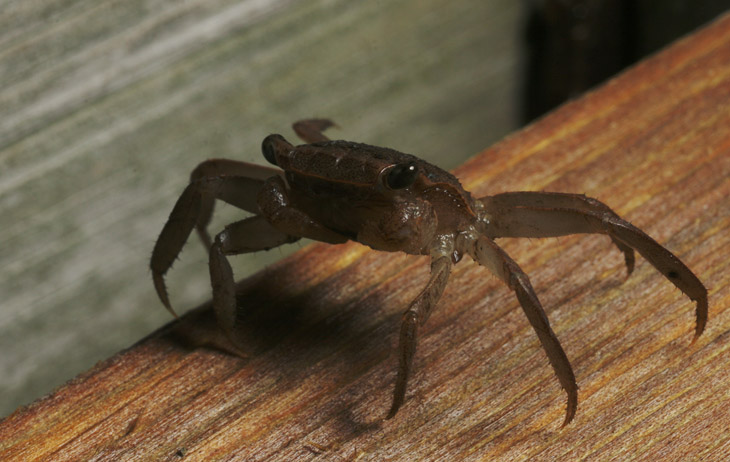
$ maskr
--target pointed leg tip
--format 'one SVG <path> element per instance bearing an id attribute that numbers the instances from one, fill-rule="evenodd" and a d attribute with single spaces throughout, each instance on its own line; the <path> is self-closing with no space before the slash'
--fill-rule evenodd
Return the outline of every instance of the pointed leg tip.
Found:
<path id="1" fill-rule="evenodd" d="M 221 330 L 223 331 L 225 339 L 230 344 L 227 349 L 231 353 L 239 357 L 244 359 L 250 357 L 243 345 L 239 343 L 237 339 L 233 328 L 231 327 L 229 328 L 221 325 Z"/>
<path id="2" fill-rule="evenodd" d="M 626 271 L 627 269 L 627 278 L 630 277 L 633 272 L 635 268 L 635 254 L 632 248 L 628 251 L 624 252 Z"/>
<path id="3" fill-rule="evenodd" d="M 393 401 L 390 409 L 385 419 L 386 420 L 392 419 L 397 414 L 399 410 L 402 406 L 405 400 L 405 394 L 399 397 L 397 393 Z"/>
<path id="4" fill-rule="evenodd" d="M 181 319 L 180 318 L 174 310 L 169 304 L 166 304 L 165 307 L 172 316 L 177 320 Z"/>
<path id="5" fill-rule="evenodd" d="M 690 345 L 694 345 L 704 331 L 705 325 L 704 323 L 698 323 L 695 328 L 695 332 L 690 344 Z"/>
<path id="6" fill-rule="evenodd" d="M 635 261 L 633 260 L 629 262 L 629 261 L 626 262 L 627 272 L 627 277 L 632 275 L 631 274 L 633 273 L 635 266 Z"/>
<path id="7" fill-rule="evenodd" d="M 573 409 L 569 409 L 566 411 L 566 415 L 562 424 L 560 428 L 565 428 L 567 425 L 571 423 L 575 415 L 575 410 Z"/>
<path id="8" fill-rule="evenodd" d="M 161 273 L 153 271 L 153 282 L 158 296 L 165 307 L 172 315 L 175 319 L 179 319 L 179 317 L 174 310 L 171 305 L 167 292 L 164 280 L 164 275 Z"/>
<path id="9" fill-rule="evenodd" d="M 625 264 L 627 271 L 627 278 L 633 273 L 635 265 L 636 258 L 634 249 L 626 244 L 622 241 L 618 240 L 615 236 L 611 235 L 611 239 L 616 247 L 623 253 Z"/>
<path id="10" fill-rule="evenodd" d="M 699 338 L 704 331 L 707 322 L 708 314 L 708 299 L 706 291 L 703 295 L 696 300 L 696 321 L 695 332 L 692 344 Z"/>
<path id="11" fill-rule="evenodd" d="M 565 418 L 560 428 L 566 427 L 574 418 L 577 410 L 578 402 L 577 391 L 577 387 L 574 395 L 569 392 Z"/>

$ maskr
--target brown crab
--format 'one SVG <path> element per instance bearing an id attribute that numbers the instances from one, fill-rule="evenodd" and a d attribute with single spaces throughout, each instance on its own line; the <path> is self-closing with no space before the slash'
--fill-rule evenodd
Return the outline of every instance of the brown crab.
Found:
<path id="1" fill-rule="evenodd" d="M 236 320 L 235 280 L 226 256 L 268 249 L 305 237 L 334 244 L 354 240 L 379 250 L 431 256 L 431 274 L 427 285 L 403 314 L 399 344 L 399 365 L 392 405 L 387 417 L 392 418 L 404 402 L 406 386 L 413 362 L 419 326 L 424 324 L 445 288 L 452 266 L 466 254 L 495 274 L 512 289 L 542 345 L 568 399 L 564 425 L 571 421 L 577 409 L 577 385 L 572 368 L 525 273 L 493 240 L 502 237 L 548 237 L 579 233 L 606 233 L 624 255 L 629 274 L 633 270 L 635 249 L 696 304 L 695 340 L 703 331 L 708 317 L 707 291 L 699 279 L 672 253 L 597 200 L 578 194 L 543 192 L 509 192 L 474 200 L 453 175 L 416 157 L 390 149 L 345 141 L 331 141 L 321 132 L 335 124 L 325 118 L 296 122 L 292 128 L 307 144 L 294 146 L 279 135 L 269 135 L 262 143 L 263 156 L 279 170 L 231 160 L 216 159 L 203 162 L 192 173 L 190 183 L 180 196 L 154 247 L 151 264 L 154 286 L 163 303 L 174 316 L 163 279 L 194 227 L 209 250 L 209 266 L 213 295 L 213 306 L 220 325 L 230 337 Z M 206 230 L 217 198 L 255 215 L 226 226 L 212 241 Z"/>

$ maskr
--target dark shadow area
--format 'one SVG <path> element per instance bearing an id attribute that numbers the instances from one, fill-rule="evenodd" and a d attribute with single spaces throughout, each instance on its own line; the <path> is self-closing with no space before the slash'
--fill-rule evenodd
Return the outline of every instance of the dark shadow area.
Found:
<path id="1" fill-rule="evenodd" d="M 301 291 L 301 274 L 297 274 L 284 265 L 274 265 L 238 283 L 237 294 L 239 311 L 235 329 L 235 344 L 228 339 L 218 324 L 209 302 L 189 312 L 160 332 L 178 347 L 187 349 L 208 348 L 241 357 L 243 362 L 256 361 L 275 371 L 274 376 L 283 377 L 294 386 L 321 366 L 320 362 L 325 361 L 326 366 L 323 370 L 330 384 L 333 380 L 345 390 L 341 395 L 346 402 L 357 403 L 368 390 L 349 393 L 349 389 L 365 375 L 384 361 L 392 361 L 392 367 L 396 367 L 394 344 L 398 335 L 400 316 L 405 306 L 390 306 L 383 299 L 384 292 L 381 287 L 365 287 L 361 292 L 342 297 L 336 289 L 337 285 L 357 277 L 356 273 L 364 271 L 363 264 L 353 264 Z M 322 411 L 356 434 L 379 428 L 383 419 L 372 422 L 359 422 L 345 411 L 350 405 L 340 403 L 336 405 L 322 404 Z M 390 402 L 390 394 L 382 404 L 382 417 L 386 415 Z M 389 312 L 383 320 L 382 306 Z M 390 375 L 391 369 L 384 368 L 382 373 Z M 377 316 L 380 321 L 372 321 L 371 316 Z"/>
<path id="2" fill-rule="evenodd" d="M 730 9 L 730 2 L 725 0 L 542 0 L 529 2 L 524 34 L 526 45 L 525 77 L 521 103 L 522 123 L 527 123 L 572 98 L 576 97 L 614 75 L 628 66 L 697 28 Z"/>
<path id="3" fill-rule="evenodd" d="M 284 267 L 271 267 L 239 282 L 237 289 L 238 311 L 235 329 L 235 342 L 239 349 L 231 349 L 231 343 L 218 325 L 210 301 L 181 317 L 180 323 L 172 324 L 169 334 L 187 348 L 208 347 L 248 357 L 261 355 L 285 342 L 290 347 L 297 351 L 337 349 L 342 352 L 361 352 L 367 346 L 350 344 L 350 340 L 368 342 L 365 332 L 356 320 L 367 312 L 369 307 L 381 304 L 377 291 L 367 294 L 364 299 L 352 299 L 333 301 L 331 296 L 327 294 L 341 276 L 337 273 L 302 292 L 292 288 L 301 286 L 294 281 L 296 275 L 289 274 Z M 400 311 L 394 306 L 393 316 L 394 322 Z M 397 329 L 397 322 L 393 328 L 394 336 Z"/>
<path id="4" fill-rule="evenodd" d="M 357 281 L 360 276 L 376 269 L 384 274 L 402 271 L 402 264 L 386 263 L 376 254 L 372 254 L 314 283 L 307 283 L 301 268 L 306 266 L 275 264 L 237 284 L 238 308 L 234 347 L 219 326 L 209 302 L 187 313 L 160 333 L 163 340 L 190 351 L 200 348 L 213 349 L 241 358 L 239 366 L 276 382 L 278 391 L 298 388 L 307 380 L 307 395 L 311 396 L 313 409 L 322 425 L 337 428 L 341 438 L 349 439 L 381 430 L 391 403 L 397 365 L 396 348 L 401 316 L 408 302 L 397 296 L 390 296 L 404 284 L 396 280 L 372 285 L 357 283 L 358 289 L 339 290 L 342 283 Z M 311 388 L 311 378 L 316 379 L 326 391 Z M 236 410 L 236 414 L 248 412 L 245 406 Z M 372 393 L 378 393 L 377 403 L 372 401 Z"/>

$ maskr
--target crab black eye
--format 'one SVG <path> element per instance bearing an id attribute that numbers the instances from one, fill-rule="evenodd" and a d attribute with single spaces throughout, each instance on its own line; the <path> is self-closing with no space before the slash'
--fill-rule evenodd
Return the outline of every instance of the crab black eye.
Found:
<path id="1" fill-rule="evenodd" d="M 386 177 L 386 183 L 387 187 L 394 190 L 407 188 L 413 184 L 417 178 L 418 172 L 417 166 L 412 162 L 408 163 L 398 164 L 391 168 Z"/>
<path id="2" fill-rule="evenodd" d="M 268 162 L 274 165 L 278 165 L 275 157 L 276 149 L 277 142 L 284 141 L 286 140 L 280 135 L 273 134 L 268 136 L 263 140 L 262 145 L 262 151 L 263 155 Z"/>

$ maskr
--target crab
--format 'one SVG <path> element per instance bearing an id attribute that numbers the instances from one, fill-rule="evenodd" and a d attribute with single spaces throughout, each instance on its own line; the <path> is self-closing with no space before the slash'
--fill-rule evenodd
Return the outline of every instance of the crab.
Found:
<path id="1" fill-rule="evenodd" d="M 223 331 L 232 339 L 237 309 L 234 278 L 227 256 L 270 249 L 303 237 L 334 244 L 354 240 L 376 250 L 430 256 L 431 272 L 427 284 L 403 314 L 400 331 L 398 365 L 392 404 L 386 418 L 394 417 L 405 401 L 406 387 L 413 368 L 419 328 L 426 322 L 445 289 L 452 268 L 466 254 L 492 272 L 513 291 L 536 334 L 568 399 L 563 427 L 574 418 L 578 403 L 577 384 L 571 365 L 525 272 L 494 240 L 503 237 L 552 237 L 580 233 L 606 234 L 623 254 L 628 273 L 633 272 L 636 250 L 696 304 L 695 341 L 704 330 L 708 315 L 707 290 L 695 274 L 674 254 L 598 200 L 579 194 L 548 192 L 509 192 L 474 199 L 453 175 L 414 156 L 391 149 L 341 140 L 332 141 L 322 133 L 335 124 L 326 118 L 297 121 L 292 128 L 306 144 L 294 146 L 277 133 L 267 136 L 261 144 L 264 158 L 278 169 L 233 160 L 215 159 L 202 162 L 191 174 L 191 181 L 177 201 L 155 245 L 150 263 L 154 286 L 164 306 L 175 316 L 163 279 L 194 228 L 208 250 L 214 312 Z M 228 225 L 211 240 L 207 230 L 216 200 L 222 200 L 254 215 Z"/>

